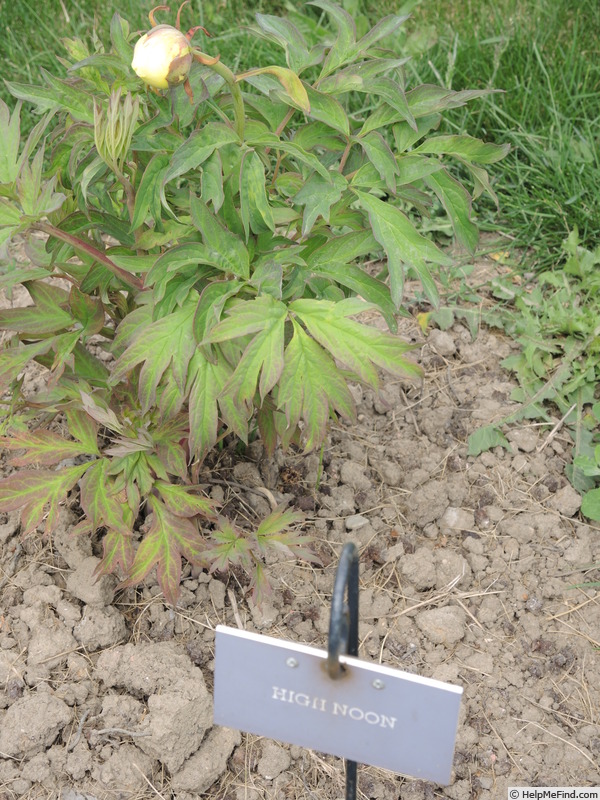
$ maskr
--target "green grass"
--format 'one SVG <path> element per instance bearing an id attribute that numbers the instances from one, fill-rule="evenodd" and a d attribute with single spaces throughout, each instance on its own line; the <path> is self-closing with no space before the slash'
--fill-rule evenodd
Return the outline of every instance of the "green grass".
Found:
<path id="1" fill-rule="evenodd" d="M 598 134 L 600 118 L 600 4 L 587 0 L 505 0 L 494 5 L 475 1 L 434 5 L 427 0 L 416 10 L 415 25 L 436 24 L 439 39 L 434 47 L 410 65 L 415 81 L 443 82 L 455 89 L 488 87 L 501 88 L 506 94 L 491 97 L 474 111 L 472 107 L 454 115 L 453 125 L 460 130 L 498 142 L 511 142 L 512 152 L 496 172 L 502 230 L 514 236 L 517 245 L 528 249 L 528 265 L 543 269 L 556 266 L 565 237 L 577 226 L 582 245 L 593 248 L 596 244 L 600 215 L 600 139 Z M 490 209 L 491 227 L 499 223 L 495 209 Z"/>

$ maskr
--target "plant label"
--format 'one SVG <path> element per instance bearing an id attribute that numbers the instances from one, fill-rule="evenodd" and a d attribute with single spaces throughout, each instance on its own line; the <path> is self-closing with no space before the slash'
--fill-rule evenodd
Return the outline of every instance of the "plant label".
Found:
<path id="1" fill-rule="evenodd" d="M 339 657 L 344 669 L 340 678 L 332 680 L 326 670 L 327 652 L 312 647 L 218 625 L 216 632 L 216 650 L 214 704 L 214 722 L 218 724 L 298 745 L 351 760 L 446 784 L 450 777 L 462 688 L 347 656 Z"/>

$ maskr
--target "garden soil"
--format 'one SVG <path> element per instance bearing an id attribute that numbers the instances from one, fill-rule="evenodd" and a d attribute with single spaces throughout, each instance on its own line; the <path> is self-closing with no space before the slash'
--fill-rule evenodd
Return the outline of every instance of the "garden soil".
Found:
<path id="1" fill-rule="evenodd" d="M 600 623 L 598 588 L 576 586 L 599 578 L 600 531 L 579 517 L 580 498 L 564 477 L 571 443 L 560 427 L 524 422 L 508 432 L 509 446 L 469 457 L 466 438 L 473 431 L 514 411 L 512 381 L 499 363 L 515 346 L 499 332 L 482 329 L 475 341 L 462 323 L 423 336 L 415 320 L 402 320 L 401 333 L 419 346 L 414 355 L 426 371 L 422 384 L 385 379 L 379 394 L 353 385 L 359 421 L 333 425 L 322 455 L 290 452 L 267 459 L 256 441 L 241 456 L 227 447 L 200 477 L 210 494 L 244 525 L 255 525 L 280 501 L 304 512 L 304 530 L 313 537 L 314 563 L 296 562 L 283 554 L 268 556 L 271 592 L 258 608 L 250 598 L 248 577 L 239 570 L 211 575 L 186 569 L 178 608 L 166 607 L 152 575 L 141 588 L 115 591 L 115 577 L 92 578 L 100 554 L 99 541 L 70 535 L 77 518 L 77 496 L 61 512 L 60 525 L 51 541 L 20 539 L 16 514 L 0 518 L 0 798 L 76 800 L 191 800 L 200 796 L 224 800 L 339 798 L 344 794 L 343 763 L 338 758 L 212 725 L 214 629 L 218 623 L 326 648 L 333 577 L 344 542 L 354 541 L 360 550 L 360 656 L 364 659 L 464 687 L 451 782 L 446 787 L 360 765 L 357 797 L 381 800 L 489 800 L 506 797 L 507 786 L 600 786 Z M 25 376 L 25 389 L 34 392 L 40 379 L 34 371 Z"/>

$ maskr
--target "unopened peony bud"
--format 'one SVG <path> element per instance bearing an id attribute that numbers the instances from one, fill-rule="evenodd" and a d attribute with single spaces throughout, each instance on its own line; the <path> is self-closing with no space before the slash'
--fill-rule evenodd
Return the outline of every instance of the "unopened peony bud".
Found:
<path id="1" fill-rule="evenodd" d="M 139 39 L 135 46 L 132 67 L 135 72 L 145 83 L 154 88 L 162 89 L 178 85 L 187 79 L 193 61 L 192 48 L 184 33 L 169 25 L 162 24 L 154 27 L 146 34 Z"/>

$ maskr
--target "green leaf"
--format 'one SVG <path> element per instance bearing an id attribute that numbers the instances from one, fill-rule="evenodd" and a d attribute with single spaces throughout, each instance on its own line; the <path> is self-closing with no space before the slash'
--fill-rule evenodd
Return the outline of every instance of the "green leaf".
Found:
<path id="1" fill-rule="evenodd" d="M 17 331 L 32 336 L 42 335 L 59 331 L 71 325 L 74 321 L 69 314 L 61 309 L 50 311 L 45 308 L 42 312 L 37 306 L 0 310 L 0 329 Z"/>
<path id="2" fill-rule="evenodd" d="M 177 417 L 181 411 L 185 397 L 185 393 L 180 390 L 173 377 L 172 370 L 168 368 L 157 391 L 158 408 L 161 420 L 167 421 Z"/>
<path id="3" fill-rule="evenodd" d="M 574 467 L 580 471 L 585 477 L 600 477 L 600 460 L 598 460 L 589 456 L 577 456 L 573 461 Z"/>
<path id="4" fill-rule="evenodd" d="M 264 541 L 277 535 L 290 525 L 303 520 L 303 516 L 300 512 L 296 512 L 282 507 L 279 507 L 261 522 L 255 533 L 259 546 L 263 549 L 262 545 Z"/>
<path id="5" fill-rule="evenodd" d="M 295 428 L 302 419 L 304 421 L 303 434 L 305 442 L 305 453 L 320 445 L 325 436 L 330 413 L 335 410 L 348 419 L 355 419 L 354 403 L 346 382 L 340 373 L 331 357 L 312 339 L 307 335 L 299 324 L 293 320 L 294 335 L 285 350 L 284 367 L 278 384 L 277 404 L 285 413 L 289 428 Z"/>
<path id="6" fill-rule="evenodd" d="M 53 113 L 51 112 L 40 119 L 38 123 L 32 129 L 22 150 L 17 163 L 17 173 L 20 172 L 24 164 L 30 157 L 39 143 L 53 117 Z"/>
<path id="7" fill-rule="evenodd" d="M 55 110 L 60 108 L 65 110 L 77 121 L 93 124 L 94 120 L 93 107 L 93 99 L 91 95 L 68 82 L 54 76 L 42 68 L 42 74 L 48 87 L 9 82 L 5 82 L 11 94 L 21 100 L 34 103 L 39 111 Z"/>
<path id="8" fill-rule="evenodd" d="M 337 172 L 331 172 L 328 179 L 323 178 L 320 174 L 314 173 L 307 179 L 303 186 L 293 199 L 294 204 L 304 205 L 302 228 L 302 237 L 308 236 L 316 220 L 320 215 L 328 225 L 329 224 L 331 206 L 338 202 L 347 186 L 347 180 Z"/>
<path id="9" fill-rule="evenodd" d="M 154 461 L 154 456 L 147 456 L 156 474 L 164 480 L 168 480 L 168 474 L 177 476 L 186 482 L 188 478 L 188 468 L 186 452 L 182 444 L 187 438 L 187 431 L 183 416 L 165 421 L 153 431 L 153 437 L 158 458 Z"/>
<path id="10" fill-rule="evenodd" d="M 110 27 L 110 35 L 112 44 L 114 49 L 126 64 L 130 64 L 133 53 L 133 48 L 128 41 L 129 31 L 129 23 L 121 17 L 116 11 L 111 20 Z"/>
<path id="11" fill-rule="evenodd" d="M 335 22 L 339 33 L 334 43 L 330 48 L 322 68 L 321 76 L 328 75 L 345 63 L 355 57 L 358 51 L 356 44 L 356 28 L 353 18 L 340 6 L 327 0 L 310 0 L 309 4 L 314 5 L 326 11 Z"/>
<path id="12" fill-rule="evenodd" d="M 367 92 L 367 82 L 372 78 L 395 69 L 411 60 L 407 57 L 399 59 L 378 58 L 353 64 L 318 82 L 319 90 L 327 93 L 340 94 L 352 91 Z"/>
<path id="13" fill-rule="evenodd" d="M 221 269 L 244 279 L 248 279 L 250 259 L 248 251 L 242 240 L 224 226 L 203 201 L 192 194 L 190 199 L 192 222 L 201 233 L 211 261 Z"/>
<path id="14" fill-rule="evenodd" d="M 145 328 L 153 322 L 153 309 L 150 303 L 139 306 L 124 317 L 118 325 L 112 345 L 113 352 L 118 353 L 123 348 L 132 343 L 140 328 Z"/>
<path id="15" fill-rule="evenodd" d="M 434 243 L 420 234 L 404 213 L 394 206 L 366 193 L 355 191 L 361 204 L 368 214 L 374 236 L 384 249 L 388 258 L 388 266 L 390 277 L 390 288 L 393 302 L 398 308 L 402 302 L 404 263 L 421 270 L 419 274 L 427 280 L 427 275 L 423 262 L 428 261 L 447 266 L 451 264 L 451 259 L 439 250 Z M 424 288 L 432 295 L 434 302 L 437 297 L 434 285 L 428 283 Z"/>
<path id="16" fill-rule="evenodd" d="M 424 137 L 430 130 L 435 129 L 439 126 L 441 119 L 441 115 L 432 115 L 421 118 L 417 122 L 417 130 L 413 129 L 407 122 L 399 122 L 392 127 L 396 152 L 403 153 L 411 149 L 415 143 Z"/>
<path id="17" fill-rule="evenodd" d="M 75 319 L 83 328 L 84 335 L 92 335 L 100 332 L 104 325 L 105 314 L 104 307 L 100 299 L 91 296 L 80 291 L 76 286 L 72 286 L 69 297 L 69 308 Z"/>
<path id="18" fill-rule="evenodd" d="M 473 99 L 489 95 L 493 90 L 466 90 L 457 92 L 435 85 L 423 84 L 406 93 L 406 97 L 410 111 L 415 118 L 426 116 L 441 111 L 462 106 Z"/>
<path id="19" fill-rule="evenodd" d="M 201 342 L 212 327 L 220 320 L 222 311 L 226 301 L 239 292 L 243 284 L 237 281 L 213 281 L 204 288 L 200 297 L 194 320 L 194 333 L 196 341 Z"/>
<path id="20" fill-rule="evenodd" d="M 14 347 L 7 348 L 0 352 L 0 390 L 5 391 L 9 388 L 11 384 L 29 361 L 47 352 L 52 347 L 53 341 L 51 338 L 37 343 Z"/>
<path id="21" fill-rule="evenodd" d="M 319 559 L 306 546 L 314 538 L 301 531 L 295 532 L 286 529 L 291 525 L 302 520 L 302 514 L 278 508 L 269 515 L 261 524 L 255 534 L 259 550 L 265 557 L 270 550 L 279 551 L 291 558 L 303 558 L 308 561 L 316 561 L 320 563 Z M 262 584 L 266 582 L 266 576 L 259 574 L 255 580 L 255 593 L 260 597 L 260 592 L 265 590 Z"/>
<path id="22" fill-rule="evenodd" d="M 388 326 L 392 332 L 396 332 L 397 326 L 395 317 L 396 309 L 391 299 L 388 287 L 381 281 L 371 276 L 356 265 L 341 262 L 335 263 L 317 264 L 310 269 L 317 275 L 328 278 L 343 286 L 347 287 L 370 303 L 374 304 L 382 314 Z"/>
<path id="23" fill-rule="evenodd" d="M 377 42 L 383 38 L 389 36 L 411 16 L 407 14 L 405 15 L 390 15 L 383 18 L 369 31 L 358 41 L 357 46 L 358 52 L 363 52 L 372 47 Z"/>
<path id="24" fill-rule="evenodd" d="M 10 110 L 7 105 L 0 98 L 0 184 L 12 184 L 16 179 L 18 172 L 18 159 L 20 139 L 20 118 L 21 102 L 17 103 L 11 118 Z"/>
<path id="25" fill-rule="evenodd" d="M 274 232 L 275 228 L 272 211 L 267 195 L 265 184 L 265 171 L 263 163 L 256 151 L 252 150 L 243 154 L 240 170 L 240 211 L 247 241 L 250 231 L 257 234 L 269 230 Z"/>
<path id="26" fill-rule="evenodd" d="M 319 59 L 309 52 L 303 36 L 296 26 L 287 19 L 271 15 L 256 13 L 255 18 L 264 37 L 276 42 L 284 48 L 286 53 L 286 60 L 291 70 L 297 74 L 307 67 L 317 63 Z"/>
<path id="27" fill-rule="evenodd" d="M 32 534 L 42 522 L 46 507 L 50 505 L 45 522 L 45 535 L 50 535 L 58 523 L 60 503 L 64 501 L 68 493 L 91 465 L 87 463 L 63 469 L 59 471 L 47 470 L 19 471 L 0 481 L 0 511 L 7 512 L 21 509 L 21 535 Z"/>
<path id="28" fill-rule="evenodd" d="M 315 170 L 327 178 L 329 174 L 328 170 L 314 154 L 306 151 L 296 143 L 282 139 L 272 132 L 266 131 L 258 135 L 252 136 L 248 136 L 246 142 L 248 146 L 263 146 L 287 152 L 299 162 L 307 165 L 310 169 Z"/>
<path id="29" fill-rule="evenodd" d="M 347 318 L 372 308 L 371 304 L 350 298 L 337 302 L 322 300 L 301 299 L 293 301 L 289 307 L 290 311 L 299 317 L 310 333 L 332 356 L 350 369 L 365 383 L 378 388 L 378 379 L 375 367 L 379 367 L 393 374 L 405 377 L 417 377 L 422 373 L 417 366 L 404 358 L 403 353 L 412 348 L 394 335 L 381 332 L 373 328 Z"/>
<path id="30" fill-rule="evenodd" d="M 365 89 L 371 95 L 375 95 L 383 100 L 396 111 L 402 120 L 406 121 L 413 130 L 417 131 L 417 124 L 408 104 L 405 93 L 399 83 L 390 78 L 382 77 L 378 77 L 365 82 Z M 364 133 L 364 125 L 362 130 L 361 135 Z"/>
<path id="31" fill-rule="evenodd" d="M 6 270 L 4 274 L 0 274 L 0 289 L 9 290 L 18 285 L 30 281 L 38 280 L 48 277 L 52 274 L 51 270 L 46 269 L 42 267 L 32 267 L 28 266 L 22 267 L 15 262 L 12 264 L 6 264 L 2 266 Z"/>
<path id="32" fill-rule="evenodd" d="M 74 363 L 73 372 L 80 380 L 87 381 L 94 387 L 107 387 L 107 380 L 109 373 L 105 365 L 94 355 L 89 352 L 87 348 L 83 346 L 78 342 L 75 346 L 73 351 Z"/>
<path id="33" fill-rule="evenodd" d="M 206 544 L 196 527 L 190 520 L 180 516 L 175 516 L 161 501 L 154 497 L 149 497 L 148 503 L 152 512 L 151 524 L 148 532 L 144 537 L 138 548 L 127 577 L 119 586 L 124 587 L 137 585 L 146 578 L 153 567 L 157 566 L 157 576 L 159 585 L 167 602 L 176 607 L 180 591 L 182 556 L 195 565 L 203 561 Z"/>
<path id="34" fill-rule="evenodd" d="M 186 381 L 188 365 L 195 348 L 195 341 L 193 335 L 193 320 L 198 298 L 196 291 L 191 293 L 183 306 L 167 316 L 136 332 L 133 341 L 114 364 L 110 384 L 115 385 L 139 364 L 143 363 L 139 378 L 139 395 L 143 413 L 147 412 L 156 402 L 156 390 L 163 374 L 169 365 L 172 365 L 173 375 L 178 386 L 183 391 Z"/>
<path id="35" fill-rule="evenodd" d="M 52 375 L 49 385 L 54 385 L 58 379 L 62 376 L 70 359 L 71 355 L 81 336 L 81 330 L 76 330 L 69 332 L 63 333 L 55 337 L 53 344 L 53 348 L 55 352 L 55 356 L 50 368 Z"/>
<path id="36" fill-rule="evenodd" d="M 600 520 L 600 487 L 586 492 L 583 496 L 581 508 L 581 513 L 588 518 L 596 521 Z"/>
<path id="37" fill-rule="evenodd" d="M 222 520 L 218 529 L 211 532 L 210 542 L 217 543 L 205 551 L 204 556 L 211 565 L 211 571 L 228 569 L 232 565 L 240 565 L 247 568 L 252 564 L 252 545 L 248 537 L 241 531 L 236 530 L 227 520 Z"/>
<path id="38" fill-rule="evenodd" d="M 31 281 L 25 285 L 35 304 L 34 306 L 0 310 L 0 329 L 13 330 L 31 335 L 41 335 L 56 332 L 71 326 L 74 320 L 70 313 L 63 309 L 68 300 L 68 296 L 63 290 L 42 281 Z"/>
<path id="39" fill-rule="evenodd" d="M 293 135 L 293 143 L 307 152 L 317 147 L 336 152 L 342 152 L 346 143 L 345 138 L 338 134 L 333 132 L 329 126 L 319 121 L 314 121 L 302 126 L 295 131 Z"/>
<path id="40" fill-rule="evenodd" d="M 216 519 L 214 508 L 214 502 L 203 495 L 192 493 L 202 487 L 189 485 L 185 486 L 157 481 L 154 486 L 158 491 L 167 509 L 173 514 L 180 517 L 193 517 L 199 514 L 209 519 Z"/>
<path id="41" fill-rule="evenodd" d="M 482 427 L 470 434 L 468 441 L 468 455 L 472 456 L 476 456 L 485 451 L 497 446 L 501 446 L 511 452 L 510 446 L 506 438 L 499 429 L 492 425 L 488 425 Z"/>
<path id="42" fill-rule="evenodd" d="M 161 204 L 160 189 L 171 164 L 171 160 L 167 154 L 158 153 L 153 156 L 143 172 L 140 184 L 136 191 L 134 212 L 129 231 L 134 231 L 144 223 L 149 213 L 156 222 L 161 220 Z"/>
<path id="43" fill-rule="evenodd" d="M 67 419 L 68 429 L 69 433 L 82 444 L 86 453 L 95 455 L 99 453 L 97 443 L 97 426 L 88 414 L 81 409 L 72 407 L 66 410 L 65 414 Z"/>
<path id="44" fill-rule="evenodd" d="M 369 254 L 378 247 L 375 238 L 370 230 L 361 230 L 330 238 L 321 246 L 313 250 L 306 258 L 306 263 L 312 267 L 323 264 L 348 264 L 361 257 Z"/>
<path id="45" fill-rule="evenodd" d="M 499 200 L 491 185 L 488 173 L 483 167 L 476 166 L 460 159 L 471 174 L 474 184 L 473 196 L 475 200 L 485 192 L 493 201 L 498 209 L 499 207 Z"/>
<path id="46" fill-rule="evenodd" d="M 131 536 L 132 530 L 126 521 L 125 506 L 118 494 L 114 479 L 108 473 L 110 462 L 106 457 L 96 460 L 90 467 L 81 482 L 80 504 L 95 531 L 98 527 L 104 527 L 125 537 Z"/>
<path id="47" fill-rule="evenodd" d="M 53 176 L 50 180 L 43 180 L 44 149 L 43 145 L 36 153 L 30 164 L 25 162 L 21 167 L 16 183 L 17 194 L 22 208 L 25 215 L 34 218 L 39 218 L 58 210 L 62 205 L 66 197 L 63 193 L 53 192 L 57 182 L 57 176 Z"/>
<path id="48" fill-rule="evenodd" d="M 305 113 L 309 114 L 311 107 L 307 91 L 299 77 L 292 70 L 279 66 L 269 66 L 258 68 L 236 75 L 236 81 L 239 81 L 256 76 L 267 74 L 272 75 L 277 79 L 284 89 L 287 96 L 293 103 L 297 107 Z"/>
<path id="49" fill-rule="evenodd" d="M 252 400 L 256 390 L 257 380 L 261 401 L 276 383 L 283 368 L 284 329 L 287 312 L 286 305 L 276 300 L 270 295 L 263 295 L 254 299 L 241 302 L 234 306 L 228 313 L 228 318 L 214 326 L 203 343 L 222 342 L 241 337 L 252 333 L 256 334 L 245 349 L 231 377 L 223 390 L 223 394 L 230 394 L 235 404 L 239 406 Z"/>
<path id="50" fill-rule="evenodd" d="M 184 272 L 185 268 L 189 266 L 199 268 L 200 264 L 205 264 L 220 268 L 219 255 L 200 242 L 189 242 L 179 245 L 175 245 L 167 249 L 158 257 L 146 276 L 145 286 L 155 286 L 154 296 L 156 301 L 162 299 L 165 293 L 166 285 L 170 279 L 169 275 L 173 272 L 173 277 Z M 201 277 L 200 269 L 197 269 L 198 277 Z"/>
<path id="51" fill-rule="evenodd" d="M 38 464 L 44 466 L 54 465 L 65 459 L 81 455 L 98 455 L 97 445 L 88 450 L 80 441 L 70 441 L 49 430 L 38 429 L 31 431 L 16 431 L 8 438 L 0 439 L 0 445 L 10 450 L 26 449 L 25 455 L 11 457 L 9 464 L 20 467 Z"/>
<path id="52" fill-rule="evenodd" d="M 479 238 L 478 228 L 471 220 L 471 198 L 464 186 L 447 172 L 447 170 L 443 169 L 426 177 L 425 181 L 436 194 L 440 200 L 451 222 L 458 241 L 471 253 L 475 251 Z"/>
<path id="53" fill-rule="evenodd" d="M 414 183 L 436 172 L 440 171 L 443 167 L 439 160 L 417 155 L 405 154 L 398 157 L 397 162 L 398 184 L 403 185 Z"/>
<path id="54" fill-rule="evenodd" d="M 163 186 L 175 178 L 190 171 L 195 169 L 211 156 L 214 151 L 227 144 L 239 142 L 239 137 L 233 129 L 223 123 L 217 122 L 209 122 L 200 129 L 193 132 L 191 136 L 177 149 L 171 158 L 170 166 L 163 179 Z"/>
<path id="55" fill-rule="evenodd" d="M 87 67 L 91 67 L 99 72 L 112 77 L 115 71 L 123 76 L 128 77 L 130 73 L 130 68 L 129 63 L 124 63 L 122 59 L 118 56 L 105 53 L 96 53 L 72 64 L 69 68 L 69 72 L 74 72 Z M 104 88 L 105 82 L 100 78 L 94 81 L 99 88 Z M 89 71 L 86 76 L 91 77 Z M 132 60 L 130 56 L 129 62 Z"/>
<path id="56" fill-rule="evenodd" d="M 222 163 L 220 153 L 216 150 L 204 163 L 202 168 L 201 185 L 201 193 L 202 199 L 207 205 L 210 201 L 216 214 L 223 204 L 224 200 L 223 180 Z"/>
<path id="57" fill-rule="evenodd" d="M 383 127 L 387 128 L 391 124 L 398 122 L 403 119 L 402 115 L 392 107 L 384 103 L 379 105 L 372 113 L 368 115 L 358 135 L 362 136 L 373 130 L 376 130 Z"/>
<path id="58" fill-rule="evenodd" d="M 351 289 L 370 303 L 374 303 L 383 315 L 391 331 L 395 332 L 397 328 L 395 316 L 396 309 L 390 298 L 390 292 L 386 285 L 370 275 L 352 262 L 361 256 L 367 255 L 378 247 L 371 231 L 357 231 L 343 236 L 335 236 L 313 251 L 307 258 L 307 266 L 317 275 L 323 276 Z"/>
<path id="59" fill-rule="evenodd" d="M 284 259 L 289 263 L 293 260 L 293 255 L 280 251 L 277 253 L 270 253 L 255 259 L 255 266 L 250 283 L 256 288 L 258 294 L 268 294 L 272 296 L 277 300 L 282 300 L 283 266 L 278 256 Z"/>
<path id="60" fill-rule="evenodd" d="M 442 135 L 428 139 L 412 151 L 431 154 L 442 154 L 454 156 L 478 164 L 488 164 L 496 162 L 504 158 L 510 149 L 510 144 L 498 145 L 482 141 L 467 135 Z"/>
<path id="61" fill-rule="evenodd" d="M 350 136 L 350 128 L 348 116 L 339 101 L 327 94 L 317 91 L 306 84 L 306 89 L 310 105 L 310 109 L 307 113 L 309 116 L 323 123 L 346 136 Z"/>
<path id="62" fill-rule="evenodd" d="M 189 366 L 191 388 L 188 401 L 189 413 L 189 450 L 201 461 L 217 442 L 219 425 L 219 411 L 218 400 L 228 379 L 232 376 L 232 369 L 222 357 L 215 365 L 208 360 L 197 350 Z M 224 398 L 225 410 L 230 409 L 233 413 L 227 416 L 227 423 L 241 438 L 245 438 L 247 426 L 246 416 L 237 411 L 231 399 Z"/>
<path id="63" fill-rule="evenodd" d="M 22 220 L 22 215 L 20 210 L 14 203 L 9 200 L 4 198 L 0 198 L 0 226 L 10 226 L 14 228 L 18 227 Z"/>
<path id="64" fill-rule="evenodd" d="M 371 131 L 365 135 L 356 139 L 363 148 L 368 159 L 375 167 L 391 193 L 395 193 L 396 189 L 396 183 L 395 176 L 398 171 L 397 162 L 392 152 L 380 133 L 376 131 Z"/>
<path id="65" fill-rule="evenodd" d="M 127 535 L 117 531 L 109 530 L 102 536 L 103 557 L 95 570 L 94 574 L 99 575 L 106 574 L 110 574 L 120 570 L 122 574 L 127 575 L 130 570 L 134 560 L 133 538 L 131 534 Z"/>

